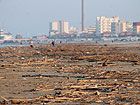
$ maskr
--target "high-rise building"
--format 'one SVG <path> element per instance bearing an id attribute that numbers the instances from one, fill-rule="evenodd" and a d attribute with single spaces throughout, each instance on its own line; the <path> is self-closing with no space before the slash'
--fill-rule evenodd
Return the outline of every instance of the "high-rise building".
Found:
<path id="1" fill-rule="evenodd" d="M 49 27 L 50 28 L 49 31 L 50 29 L 49 33 L 51 36 L 54 35 L 59 34 L 59 23 L 57 22 L 50 22 Z"/>
<path id="2" fill-rule="evenodd" d="M 120 33 L 125 32 L 126 32 L 126 22 L 121 20 L 117 21 L 119 22 L 112 22 L 111 25 L 111 35 L 114 36 L 118 36 Z"/>
<path id="3" fill-rule="evenodd" d="M 69 23 L 64 21 L 63 19 L 62 21 L 56 22 L 50 22 L 50 26 L 49 24 L 50 29 L 49 33 L 52 37 L 52 35 L 63 34 L 68 34 L 69 32 Z"/>
<path id="4" fill-rule="evenodd" d="M 50 22 L 50 31 L 58 31 L 59 27 L 58 22 Z"/>
<path id="5" fill-rule="evenodd" d="M 114 22 L 118 22 L 119 21 L 119 17 L 118 16 L 110 18 L 106 18 L 105 16 L 100 16 L 102 17 L 97 17 L 96 22 L 96 34 L 99 35 L 106 32 L 110 33 L 111 31 L 111 23 Z"/>
<path id="6" fill-rule="evenodd" d="M 133 33 L 136 34 L 140 34 L 140 22 L 134 22 L 133 25 Z"/>
<path id="7" fill-rule="evenodd" d="M 59 20 L 60 28 L 60 34 L 68 34 L 69 32 L 69 23 L 64 21 L 64 20 L 60 21 Z"/>

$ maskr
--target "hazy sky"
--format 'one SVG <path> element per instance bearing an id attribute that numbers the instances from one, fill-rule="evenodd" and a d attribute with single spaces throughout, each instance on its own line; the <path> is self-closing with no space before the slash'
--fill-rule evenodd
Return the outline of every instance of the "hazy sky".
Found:
<path id="1" fill-rule="evenodd" d="M 45 34 L 48 35 L 49 27 L 49 22 L 54 21 L 64 20 L 69 22 L 71 26 L 80 27 L 81 23 L 81 0 L 0 0 L 0 28 L 2 28 L 7 32 L 11 32 L 14 34 L 20 34 L 26 36 L 32 36 Z M 120 20 L 121 19 L 132 22 L 135 21 L 140 21 L 140 8 L 139 3 L 140 5 L 140 0 L 85 0 L 86 21 L 86 27 L 87 27 L 91 25 L 95 25 L 96 19 L 97 16 L 101 16 L 103 15 L 109 17 L 116 16 L 120 16 Z"/>

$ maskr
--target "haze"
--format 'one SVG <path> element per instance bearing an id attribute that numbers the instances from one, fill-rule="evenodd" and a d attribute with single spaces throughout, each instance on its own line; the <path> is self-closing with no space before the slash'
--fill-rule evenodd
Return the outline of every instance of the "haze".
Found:
<path id="1" fill-rule="evenodd" d="M 54 21 L 64 20 L 69 22 L 71 26 L 80 27 L 81 23 L 81 0 L 0 0 L 0 28 L 2 28 L 6 31 L 8 32 L 12 32 L 14 35 L 19 34 L 30 37 L 31 36 L 38 36 L 43 34 L 48 35 L 49 29 L 49 22 Z M 123 20 L 129 21 L 131 22 L 136 21 L 140 21 L 140 16 L 139 12 L 140 8 L 139 3 L 140 5 L 140 0 L 85 0 L 86 23 L 86 27 L 97 24 L 96 23 L 96 17 L 99 16 L 108 16 L 106 17 L 118 16 Z"/>

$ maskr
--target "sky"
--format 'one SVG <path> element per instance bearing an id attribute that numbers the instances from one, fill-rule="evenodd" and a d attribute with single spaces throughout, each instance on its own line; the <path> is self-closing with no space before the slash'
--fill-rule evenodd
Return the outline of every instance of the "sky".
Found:
<path id="1" fill-rule="evenodd" d="M 49 35 L 49 22 L 62 20 L 67 21 L 68 21 L 70 26 L 74 26 L 78 28 L 81 26 L 81 0 L 0 0 L 0 28 L 4 29 L 5 32 L 10 32 L 14 34 L 15 35 L 20 34 L 26 37 L 35 36 L 45 35 Z M 96 24 L 96 17 L 99 16 L 105 16 L 109 17 L 118 16 L 123 20 L 130 22 L 135 22 L 140 21 L 140 8 L 139 3 L 140 5 L 140 0 L 85 0 L 85 16 L 86 28 L 89 28 L 88 27 Z"/>

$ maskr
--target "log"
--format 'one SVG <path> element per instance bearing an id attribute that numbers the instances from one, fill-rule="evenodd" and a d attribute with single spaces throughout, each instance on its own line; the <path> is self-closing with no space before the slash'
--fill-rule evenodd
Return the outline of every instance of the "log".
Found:
<path id="1" fill-rule="evenodd" d="M 10 101 L 12 102 L 10 103 L 15 104 L 19 104 L 27 102 L 27 99 L 14 99 Z"/>
<path id="2" fill-rule="evenodd" d="M 9 102 L 9 100 L 1 96 L 1 98 L 7 102 Z"/>
<path id="3" fill-rule="evenodd" d="M 6 77 L 0 77 L 0 79 L 6 79 Z"/>
<path id="4" fill-rule="evenodd" d="M 55 89 L 35 89 L 35 91 L 53 91 Z"/>

